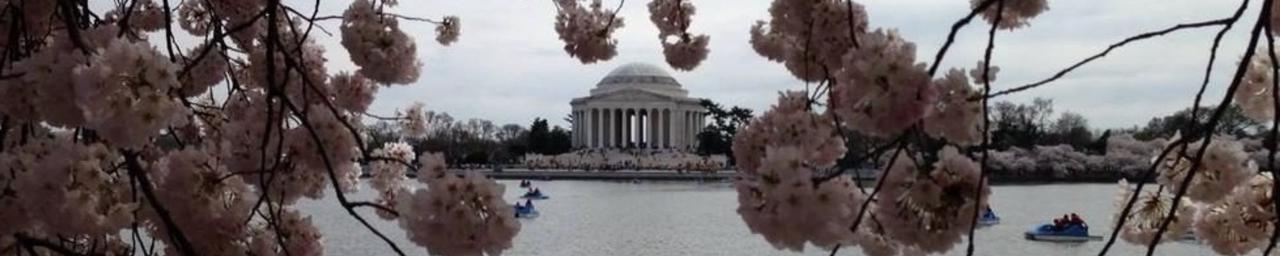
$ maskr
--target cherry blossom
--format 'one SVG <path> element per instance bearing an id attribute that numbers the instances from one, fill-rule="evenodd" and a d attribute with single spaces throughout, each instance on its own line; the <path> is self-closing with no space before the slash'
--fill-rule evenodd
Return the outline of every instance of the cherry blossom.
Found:
<path id="1" fill-rule="evenodd" d="M 819 115 L 808 110 L 808 99 L 803 92 L 787 92 L 780 95 L 778 102 L 758 119 L 750 122 L 735 136 L 732 148 L 737 162 L 737 169 L 741 172 L 754 175 L 760 167 L 766 151 L 770 147 L 792 146 L 799 147 L 805 154 L 803 162 L 811 168 L 819 169 L 831 167 L 844 153 L 846 149 L 841 140 L 834 135 L 835 128 L 829 115 Z"/>
<path id="2" fill-rule="evenodd" d="M 983 18 L 989 22 L 993 22 L 1000 11 L 998 5 L 1003 4 L 1003 11 L 1000 15 L 1000 21 L 999 28 L 1010 30 L 1028 26 L 1031 19 L 1049 9 L 1048 4 L 1046 0 L 970 0 L 972 7 L 976 9 L 981 6 L 983 2 L 994 2 L 981 13 Z"/>
<path id="3" fill-rule="evenodd" d="M 1232 188 L 1246 181 L 1251 173 L 1256 173 L 1256 165 L 1251 161 L 1243 150 L 1242 144 L 1234 139 L 1217 137 L 1211 141 L 1203 157 L 1200 169 L 1195 172 L 1196 176 L 1186 189 L 1186 197 L 1196 202 L 1214 202 L 1231 192 Z M 1181 184 L 1193 166 L 1194 156 L 1204 142 L 1202 140 L 1184 145 L 1191 156 L 1183 157 L 1168 157 L 1161 163 L 1157 180 L 1161 184 L 1176 190 L 1182 189 Z"/>
<path id="4" fill-rule="evenodd" d="M 565 45 L 563 49 L 571 56 L 577 58 L 581 63 L 588 64 L 612 59 L 617 53 L 616 48 L 617 40 L 610 37 L 612 33 L 624 26 L 623 18 L 617 17 L 615 11 L 604 9 L 600 0 L 593 0 L 584 7 L 581 0 L 553 0 L 557 7 L 555 30 Z"/>
<path id="5" fill-rule="evenodd" d="M 659 29 L 659 38 L 662 44 L 667 63 L 677 70 L 692 70 L 705 59 L 709 51 L 707 47 L 709 36 L 705 35 L 691 35 L 687 30 L 692 21 L 692 16 L 696 13 L 696 9 L 690 2 L 683 0 L 654 0 L 648 4 L 650 19 Z"/>
<path id="6" fill-rule="evenodd" d="M 1274 108 L 1273 87 L 1274 79 L 1272 70 L 1273 66 L 1270 55 L 1266 54 L 1267 50 L 1264 45 L 1253 57 L 1240 65 L 1248 65 L 1246 72 L 1240 83 L 1239 87 L 1234 94 L 1234 100 L 1241 108 L 1244 115 L 1260 122 L 1270 122 L 1274 117 Z"/>
<path id="7" fill-rule="evenodd" d="M 343 13 L 342 36 L 341 43 L 350 53 L 351 61 L 361 68 L 357 71 L 368 78 L 381 83 L 398 84 L 406 84 L 417 80 L 422 64 L 417 60 L 416 45 L 399 27 L 397 19 L 382 16 L 369 0 L 357 0 Z M 457 28 L 449 29 L 455 41 Z"/>
<path id="8" fill-rule="evenodd" d="M 420 137 L 425 135 L 427 128 L 426 114 L 423 109 L 424 105 L 421 103 L 415 103 L 402 113 L 402 116 L 399 122 L 402 133 L 410 137 Z"/>
<path id="9" fill-rule="evenodd" d="M 855 239 L 854 233 L 849 230 L 859 210 L 864 197 L 849 176 L 843 176 L 815 185 L 812 178 L 815 170 L 806 161 L 806 151 L 794 145 L 768 148 L 757 175 L 745 174 L 735 178 L 734 186 L 738 193 L 739 206 L 737 211 L 752 232 L 761 235 L 776 248 L 802 251 L 806 242 L 810 242 L 819 247 L 829 248 L 841 244 L 852 244 Z"/>
<path id="10" fill-rule="evenodd" d="M 773 61 L 782 62 L 793 76 L 808 82 L 815 82 L 824 80 L 847 65 L 844 56 L 854 48 L 853 35 L 861 42 L 867 27 L 867 15 L 862 5 L 838 0 L 806 0 L 802 1 L 782 0 L 774 0 L 769 10 L 772 18 L 768 21 L 759 21 L 750 30 L 751 37 L 750 42 L 758 53 Z M 852 4 L 852 14 L 846 4 Z"/>
<path id="11" fill-rule="evenodd" d="M 437 170 L 443 172 L 443 161 L 438 154 L 423 155 L 425 173 L 420 173 L 417 178 L 425 184 L 425 188 L 416 189 L 411 193 L 406 191 L 397 204 L 397 210 L 400 214 L 399 225 L 407 231 L 409 240 L 419 245 L 426 247 L 429 253 L 444 255 L 472 255 L 489 254 L 496 255 L 512 246 L 511 240 L 520 229 L 520 223 L 516 221 L 514 208 L 503 199 L 505 187 L 474 172 L 470 172 L 460 175 L 441 173 L 437 176 L 431 174 Z"/>
<path id="12" fill-rule="evenodd" d="M 981 95 L 969 85 L 967 77 L 960 70 L 952 69 L 944 77 L 934 81 L 940 95 L 938 101 L 931 107 L 927 109 L 924 125 L 925 132 L 935 137 L 944 138 L 953 143 L 960 145 L 975 145 L 981 143 L 982 135 L 982 121 L 983 109 L 980 101 L 969 100 L 974 96 Z"/>
<path id="13" fill-rule="evenodd" d="M 938 97 L 938 88 L 933 86 L 923 64 L 915 63 L 915 45 L 900 38 L 895 31 L 876 30 L 861 37 L 861 47 L 845 55 L 843 69 L 837 76 L 837 83 L 831 87 L 830 105 L 832 110 L 844 124 L 864 133 L 875 136 L 890 136 L 900 132 L 923 118 L 928 108 Z M 938 124 L 942 125 L 965 125 L 963 124 Z"/>
<path id="14" fill-rule="evenodd" d="M 980 167 L 971 159 L 959 153 L 956 148 L 948 146 L 942 149 L 934 169 L 924 173 L 905 155 L 898 155 L 884 175 L 885 184 L 874 210 L 880 221 L 884 225 L 887 236 L 908 246 L 915 247 L 924 252 L 946 252 L 959 242 L 973 224 L 976 217 L 974 207 L 986 207 L 986 196 L 990 194 L 990 189 L 980 177 Z M 981 196 L 976 199 L 974 193 L 980 185 L 982 189 Z"/>
<path id="15" fill-rule="evenodd" d="M 1162 224 L 1165 217 L 1169 215 L 1174 197 L 1166 192 L 1158 193 L 1151 191 L 1143 191 L 1129 215 L 1123 217 L 1118 210 L 1112 220 L 1118 221 L 1122 218 L 1127 220 L 1121 230 L 1120 237 L 1130 243 L 1142 245 L 1149 244 Z M 1183 234 L 1189 230 L 1196 213 L 1196 209 L 1188 198 L 1182 198 L 1173 220 L 1170 224 L 1161 242 L 1171 241 L 1179 238 L 1179 234 Z M 1126 180 L 1120 180 L 1119 185 L 1121 192 L 1116 198 L 1116 209 L 1122 209 L 1135 192 Z"/>
<path id="16" fill-rule="evenodd" d="M 461 31 L 460 22 L 460 18 L 456 16 L 445 16 L 437 26 L 436 29 L 437 34 L 436 41 L 442 45 L 447 46 L 457 41 Z"/>
<path id="17" fill-rule="evenodd" d="M 170 125 L 179 125 L 186 121 L 184 113 L 188 110 L 175 100 L 167 96 L 168 90 L 180 88 L 176 75 L 179 67 L 160 55 L 154 48 L 143 42 L 132 42 L 123 39 L 112 42 L 98 54 L 91 57 L 90 62 L 75 69 L 75 88 L 80 106 L 86 119 L 86 126 L 97 131 L 105 140 L 128 147 L 138 147 Z"/>
<path id="18" fill-rule="evenodd" d="M 1245 185 L 1235 188 L 1230 196 L 1201 210 L 1200 217 L 1196 219 L 1194 225 L 1196 234 L 1217 253 L 1225 255 L 1242 255 L 1266 245 L 1274 228 L 1275 217 L 1271 191 L 1273 179 L 1269 174 L 1259 174 L 1253 176 Z"/>
<path id="19" fill-rule="evenodd" d="M 357 73 L 355 74 L 345 72 L 341 72 L 330 79 L 331 87 L 334 88 L 335 94 L 334 104 L 343 109 L 358 113 L 364 113 L 375 98 L 379 87 L 371 81 Z"/>

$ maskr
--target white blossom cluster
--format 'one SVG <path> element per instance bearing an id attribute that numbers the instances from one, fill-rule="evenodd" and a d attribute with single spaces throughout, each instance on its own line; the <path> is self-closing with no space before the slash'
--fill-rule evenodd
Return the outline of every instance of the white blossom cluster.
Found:
<path id="1" fill-rule="evenodd" d="M 1233 96 L 1235 101 L 1240 107 L 1244 115 L 1252 119 L 1262 122 L 1270 122 L 1274 117 L 1274 91 L 1272 87 L 1274 82 L 1273 71 L 1273 63 L 1266 47 L 1262 46 L 1251 59 L 1245 61 L 1240 65 L 1248 65 L 1246 72 Z"/>
<path id="2" fill-rule="evenodd" d="M 854 36 L 860 42 L 866 39 L 862 38 L 867 29 L 867 15 L 862 5 L 838 0 L 774 0 L 769 10 L 771 17 L 769 21 L 758 21 L 751 29 L 750 42 L 756 52 L 770 60 L 783 63 L 793 76 L 808 82 L 821 81 L 841 70 L 845 66 L 844 56 L 854 48 Z M 845 4 L 852 4 L 852 10 Z"/>
<path id="3" fill-rule="evenodd" d="M 709 52 L 707 45 L 710 39 L 708 35 L 693 35 L 688 32 L 688 28 L 692 22 L 691 17 L 696 13 L 696 8 L 687 0 L 654 0 L 648 4 L 650 19 L 657 27 L 659 31 L 659 36 L 667 63 L 677 70 L 692 70 L 706 58 Z"/>
<path id="4" fill-rule="evenodd" d="M 425 153 L 418 158 L 422 166 L 417 179 L 426 186 L 412 192 L 404 191 L 397 204 L 397 209 L 400 213 L 399 223 L 408 233 L 408 239 L 416 244 L 426 247 L 432 255 L 478 255 L 487 254 L 496 255 L 512 246 L 512 240 L 521 227 L 515 216 L 515 208 L 503 199 L 504 186 L 475 172 L 469 172 L 463 175 L 457 175 L 446 172 L 443 156 L 439 154 Z"/>
<path id="5" fill-rule="evenodd" d="M 557 7 L 555 30 L 565 45 L 563 49 L 571 56 L 576 58 L 582 63 L 586 64 L 609 60 L 617 55 L 616 46 L 618 41 L 612 37 L 612 33 L 624 26 L 623 18 L 616 16 L 615 12 L 604 8 L 600 0 L 590 0 L 589 4 L 583 5 L 582 0 L 554 0 Z"/>
<path id="6" fill-rule="evenodd" d="M 877 136 L 887 136 L 896 134 L 923 118 L 929 105 L 936 101 L 939 89 L 933 85 L 924 65 L 915 62 L 915 45 L 902 39 L 895 31 L 878 30 L 860 37 L 861 47 L 845 55 L 844 70 L 838 74 L 838 83 L 832 86 L 830 101 L 834 112 L 841 117 L 843 122 L 864 133 Z M 968 86 L 947 86 L 963 88 Z"/>
<path id="7" fill-rule="evenodd" d="M 975 207 L 985 208 L 990 189 L 980 177 L 980 166 L 955 148 L 948 146 L 939 151 L 939 161 L 935 163 L 933 169 L 922 173 L 907 155 L 899 155 L 885 175 L 885 186 L 874 210 L 878 219 L 886 228 L 887 236 L 898 242 L 900 247 L 912 247 L 917 250 L 928 253 L 946 252 L 959 242 L 973 224 L 976 217 Z M 979 186 L 982 186 L 981 194 L 977 194 Z"/>
<path id="8" fill-rule="evenodd" d="M 421 62 L 417 61 L 416 44 L 399 28 L 398 19 L 390 18 L 381 15 L 370 0 L 357 0 L 343 13 L 342 36 L 341 44 L 350 52 L 351 61 L 361 68 L 357 71 L 368 78 L 381 83 L 396 84 L 406 84 L 417 80 L 422 66 Z M 441 43 L 454 41 L 458 30 L 454 27 L 440 34 L 450 33 Z M 444 24 L 449 24 L 447 19 Z"/>
<path id="9" fill-rule="evenodd" d="M 786 93 L 771 110 L 739 131 L 734 140 L 733 150 L 739 173 L 739 211 L 750 228 L 780 248 L 800 249 L 806 241 L 825 248 L 837 244 L 860 246 L 869 255 L 910 255 L 946 252 L 962 239 L 977 217 L 974 210 L 985 206 L 990 190 L 985 187 L 981 167 L 965 154 L 965 148 L 983 143 L 983 95 L 970 83 L 989 84 L 1000 69 L 981 62 L 973 70 L 952 69 L 935 78 L 927 63 L 916 62 L 916 45 L 900 37 L 894 29 L 869 29 L 866 11 L 857 2 L 828 0 L 774 0 L 770 8 L 770 19 L 752 25 L 750 42 L 756 52 L 770 60 L 782 63 L 792 75 L 806 82 L 819 82 L 817 92 Z M 809 207 L 773 201 L 778 194 L 786 198 L 793 189 L 775 189 L 779 186 L 822 188 L 833 163 L 844 156 L 844 139 L 836 136 L 848 130 L 883 139 L 922 133 L 947 143 L 942 149 L 932 148 L 922 154 L 905 143 L 901 147 L 917 153 L 867 155 L 866 159 L 888 156 L 895 164 L 885 167 L 885 188 L 874 199 L 864 218 L 837 214 L 803 218 L 778 218 L 776 207 Z M 1033 154 L 1056 159 L 1088 159 L 1070 148 L 1048 147 L 1031 151 L 1019 149 L 991 154 L 1004 167 L 1016 169 L 1082 169 L 1102 161 L 1081 161 L 1063 166 L 1044 166 L 1025 157 Z M 998 6 L 1004 10 L 999 26 L 1008 30 L 1020 27 L 1047 8 L 1044 0 L 1007 0 L 1001 5 L 988 5 L 980 14 L 992 21 Z M 868 223 L 838 235 L 819 232 L 792 234 L 787 225 L 813 225 L 809 222 L 836 223 Z M 983 1 L 973 1 L 975 8 Z"/>
<path id="10" fill-rule="evenodd" d="M 1153 191 L 1143 191 L 1129 214 L 1125 216 L 1120 216 L 1121 212 L 1117 211 L 1112 221 L 1126 220 L 1126 224 L 1120 227 L 1120 238 L 1127 242 L 1144 245 L 1149 244 L 1162 224 L 1165 217 L 1169 215 L 1172 208 L 1173 195 L 1168 193 L 1157 193 Z M 1162 237 L 1162 241 L 1170 241 L 1175 240 L 1190 230 L 1193 219 L 1196 213 L 1196 208 L 1191 200 L 1183 197 L 1175 214 L 1175 219 L 1170 224 L 1166 232 Z M 1135 192 L 1136 188 L 1130 186 L 1128 182 L 1122 179 L 1119 183 L 1121 191 L 1117 197 L 1115 205 L 1116 209 L 1122 209 Z"/>
<path id="11" fill-rule="evenodd" d="M 478 253 L 497 254 L 508 248 L 519 228 L 498 184 L 481 176 L 444 175 L 442 157 L 424 167 L 437 173 L 419 186 L 404 182 L 407 169 L 414 165 L 414 150 L 405 143 L 391 143 L 380 149 L 367 148 L 361 121 L 382 85 L 414 83 L 421 68 L 412 39 L 397 27 L 402 16 L 387 13 L 397 2 L 388 0 L 354 1 L 341 17 L 342 44 L 357 67 L 356 72 L 329 73 L 324 47 L 314 40 L 313 21 L 296 17 L 288 3 L 251 0 L 184 1 L 168 8 L 153 0 L 136 0 L 110 6 L 104 12 L 59 1 L 0 1 L 6 11 L 0 29 L 10 40 L 0 40 L 0 46 L 8 50 L 0 70 L 0 94 L 9 100 L 0 101 L 0 236 L 0 248 L 24 248 L 42 240 L 78 255 L 127 255 L 149 250 L 166 255 L 201 254 L 224 255 L 319 255 L 324 253 L 324 240 L 309 215 L 294 208 L 301 197 L 317 198 L 336 187 L 340 204 L 357 216 L 356 207 L 375 207 L 380 218 L 399 218 L 412 240 L 439 254 Z M 350 201 L 344 195 L 355 188 L 365 167 L 372 175 L 371 186 L 383 195 L 371 202 Z M 427 118 L 420 103 L 399 117 L 407 131 L 425 131 Z M 437 41 L 443 44 L 455 43 L 460 32 L 458 17 L 446 16 L 439 24 Z M 153 37 L 158 31 L 202 38 L 192 47 Z M 57 247 L 32 249 L 39 254 L 53 253 Z M 471 234 L 483 240 L 460 239 L 453 234 Z"/>
<path id="12" fill-rule="evenodd" d="M 993 2 L 985 10 L 981 12 L 982 17 L 989 22 L 994 22 L 999 14 L 1000 23 L 996 27 L 1010 30 L 1020 28 L 1029 25 L 1029 20 L 1043 12 L 1049 10 L 1047 0 L 970 0 L 972 7 L 976 9 L 981 6 L 984 2 Z"/>
<path id="13" fill-rule="evenodd" d="M 1199 202 L 1205 203 L 1218 201 L 1231 192 L 1233 188 L 1247 180 L 1252 174 L 1257 173 L 1257 167 L 1243 150 L 1243 145 L 1233 139 L 1217 137 L 1211 140 L 1195 173 L 1196 176 L 1186 188 L 1186 198 Z M 1194 156 L 1197 155 L 1203 140 L 1184 145 L 1174 149 L 1179 155 L 1184 149 L 1189 156 L 1166 157 L 1160 165 L 1157 181 L 1161 184 L 1176 190 L 1183 189 L 1181 185 L 1193 167 Z M 1178 140 L 1176 137 L 1170 141 Z"/>

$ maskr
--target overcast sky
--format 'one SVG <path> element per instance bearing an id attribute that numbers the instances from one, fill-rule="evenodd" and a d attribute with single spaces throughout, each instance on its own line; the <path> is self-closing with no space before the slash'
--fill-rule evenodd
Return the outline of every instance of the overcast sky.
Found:
<path id="1" fill-rule="evenodd" d="M 565 54 L 553 28 L 555 9 L 550 0 L 405 0 L 394 12 L 413 16 L 437 18 L 448 14 L 462 17 L 462 36 L 454 45 L 445 48 L 434 42 L 434 25 L 406 20 L 401 26 L 416 39 L 424 69 L 420 80 L 412 85 L 382 89 L 372 109 L 384 115 L 418 100 L 432 110 L 447 112 L 457 119 L 477 118 L 526 125 L 535 117 L 547 118 L 562 126 L 572 98 L 584 96 L 610 69 L 629 62 L 647 62 L 665 66 L 655 28 L 648 18 L 647 1 L 628 0 L 622 8 L 625 26 L 614 34 L 619 41 L 618 55 L 610 61 L 585 65 Z M 1050 85 L 1005 99 L 1017 102 L 1028 102 L 1035 97 L 1053 98 L 1058 112 L 1069 111 L 1084 114 L 1095 128 L 1126 127 L 1145 123 L 1152 116 L 1165 115 L 1190 105 L 1201 78 L 1215 28 L 1201 28 L 1133 44 Z M 1030 27 L 997 35 L 994 63 L 1002 68 L 994 85 L 997 90 L 1039 80 L 1126 37 L 1179 24 L 1227 17 L 1234 11 L 1237 1 L 1169 0 L 1050 0 L 1050 10 L 1032 20 Z M 711 35 L 710 55 L 694 72 L 672 72 L 693 97 L 708 98 L 726 105 L 737 105 L 762 111 L 768 108 L 780 90 L 802 89 L 804 85 L 790 76 L 781 64 L 773 63 L 753 52 L 748 42 L 750 24 L 768 17 L 767 0 L 692 0 L 699 10 L 690 31 Z M 893 28 L 918 46 L 919 61 L 930 61 L 943 41 L 951 24 L 968 12 L 968 0 L 863 0 L 873 28 Z M 988 24 L 978 19 L 961 33 L 942 66 L 970 68 L 981 58 Z M 1217 65 L 1234 67 L 1246 43 L 1244 35 L 1255 19 L 1248 14 L 1223 45 Z M 320 39 L 329 50 L 332 72 L 353 67 L 336 37 Z M 1217 102 L 1231 70 L 1224 68 L 1215 73 L 1207 99 Z M 321 15 L 340 15 L 346 1 L 330 1 L 321 8 Z M 331 32 L 338 33 L 336 22 L 323 23 Z M 618 0 L 604 0 L 605 6 L 617 6 Z M 312 1 L 294 0 L 295 4 L 308 4 Z"/>

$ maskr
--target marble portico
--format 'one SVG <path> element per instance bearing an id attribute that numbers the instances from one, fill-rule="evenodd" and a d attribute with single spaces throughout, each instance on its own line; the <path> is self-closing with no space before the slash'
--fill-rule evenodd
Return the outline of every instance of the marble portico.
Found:
<path id="1" fill-rule="evenodd" d="M 699 103 L 700 99 L 689 97 L 686 89 L 661 67 L 643 63 L 631 63 L 616 68 L 598 82 L 595 88 L 591 90 L 589 96 L 573 99 L 570 103 L 572 110 L 573 146 L 580 149 L 623 148 L 691 150 L 696 147 L 697 135 L 705 125 L 707 112 Z"/>

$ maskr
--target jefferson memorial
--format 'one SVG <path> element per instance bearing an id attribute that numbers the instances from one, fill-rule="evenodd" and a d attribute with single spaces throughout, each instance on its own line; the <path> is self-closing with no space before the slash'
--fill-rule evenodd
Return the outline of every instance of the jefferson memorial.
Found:
<path id="1" fill-rule="evenodd" d="M 691 150 L 697 146 L 696 135 L 705 125 L 706 110 L 700 105 L 700 99 L 688 97 L 688 91 L 682 88 L 680 83 L 662 68 L 654 65 L 642 63 L 630 63 L 614 69 L 596 84 L 588 96 L 574 99 L 569 103 L 572 107 L 572 118 L 573 144 L 575 148 L 595 149 L 606 148 L 670 149 Z"/>

